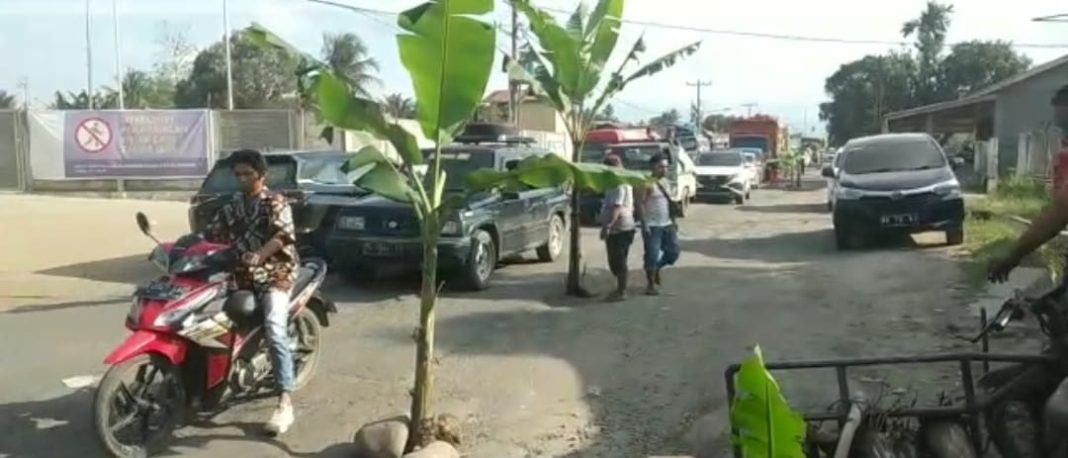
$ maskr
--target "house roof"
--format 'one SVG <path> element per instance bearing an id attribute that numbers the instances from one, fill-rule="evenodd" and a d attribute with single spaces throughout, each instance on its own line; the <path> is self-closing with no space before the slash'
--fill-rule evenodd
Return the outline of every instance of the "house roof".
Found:
<path id="1" fill-rule="evenodd" d="M 961 107 L 983 102 L 993 101 L 999 93 L 1049 71 L 1068 65 L 1068 54 L 1037 66 L 1027 71 L 982 89 L 959 99 L 917 107 L 890 113 L 886 115 L 886 120 L 892 120 L 910 117 L 915 115 L 932 113 Z"/>
<path id="2" fill-rule="evenodd" d="M 483 100 L 483 104 L 507 104 L 510 100 L 510 95 L 509 90 L 505 89 L 506 90 L 498 90 L 490 92 Z M 527 96 L 521 101 L 536 101 L 537 97 L 532 96 L 528 94 L 520 94 Z"/>

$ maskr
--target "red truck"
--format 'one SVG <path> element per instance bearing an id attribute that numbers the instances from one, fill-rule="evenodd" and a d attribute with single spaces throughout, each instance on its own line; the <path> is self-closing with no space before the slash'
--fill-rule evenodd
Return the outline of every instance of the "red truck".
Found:
<path id="1" fill-rule="evenodd" d="M 729 137 L 729 144 L 731 148 L 760 148 L 763 152 L 765 161 L 776 158 L 785 146 L 786 134 L 784 129 L 777 119 L 766 115 L 757 115 L 749 118 L 732 121 L 728 129 Z"/>

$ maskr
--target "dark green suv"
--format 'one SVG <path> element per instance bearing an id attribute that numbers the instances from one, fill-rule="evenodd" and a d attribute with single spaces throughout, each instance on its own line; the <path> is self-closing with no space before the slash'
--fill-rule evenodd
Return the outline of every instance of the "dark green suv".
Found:
<path id="1" fill-rule="evenodd" d="M 568 212 L 568 194 L 561 188 L 523 190 L 516 192 L 486 192 L 469 195 L 457 211 L 446 217 L 438 248 L 438 267 L 452 287 L 469 290 L 480 290 L 488 287 L 492 274 L 500 260 L 534 250 L 541 261 L 552 262 L 560 256 L 566 231 L 566 216 Z M 336 266 L 357 278 L 374 275 L 385 268 L 418 269 L 423 254 L 417 218 L 411 205 L 374 196 L 352 203 L 341 211 L 326 245 Z M 492 138 L 489 142 L 466 136 L 463 144 L 451 145 L 443 149 L 441 162 L 447 178 L 446 194 L 462 194 L 463 176 L 480 168 L 508 169 L 526 157 L 549 154 L 547 150 L 532 146 L 528 138 Z M 434 152 L 426 151 L 429 160 Z"/>

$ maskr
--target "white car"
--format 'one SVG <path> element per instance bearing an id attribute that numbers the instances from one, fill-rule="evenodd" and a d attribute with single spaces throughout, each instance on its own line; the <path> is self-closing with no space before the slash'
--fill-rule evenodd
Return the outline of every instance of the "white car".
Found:
<path id="1" fill-rule="evenodd" d="M 828 211 L 833 211 L 836 187 L 837 182 L 837 178 L 844 156 L 842 153 L 842 148 L 838 148 L 835 152 L 833 158 L 825 165 L 823 174 L 827 183 L 827 199 L 826 197 Z M 829 173 L 825 170 L 830 170 Z"/>
<path id="2" fill-rule="evenodd" d="M 696 163 L 697 185 L 697 198 L 726 198 L 732 200 L 737 204 L 743 204 L 745 200 L 749 199 L 753 181 L 752 167 L 747 167 L 743 152 L 738 150 L 722 150 L 703 153 L 698 156 Z"/>
<path id="3" fill-rule="evenodd" d="M 745 161 L 746 168 L 749 169 L 751 177 L 750 180 L 751 188 L 758 188 L 763 177 L 763 169 L 756 153 L 750 152 L 743 152 L 743 158 Z"/>

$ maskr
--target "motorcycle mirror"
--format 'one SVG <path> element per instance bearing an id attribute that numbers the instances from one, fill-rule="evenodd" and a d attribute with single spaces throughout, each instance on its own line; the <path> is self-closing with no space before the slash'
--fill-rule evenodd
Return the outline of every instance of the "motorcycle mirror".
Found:
<path id="1" fill-rule="evenodd" d="M 136 215 L 136 221 L 138 226 L 142 233 L 148 236 L 152 237 L 151 230 L 151 224 L 146 215 L 142 212 L 138 212 Z"/>

